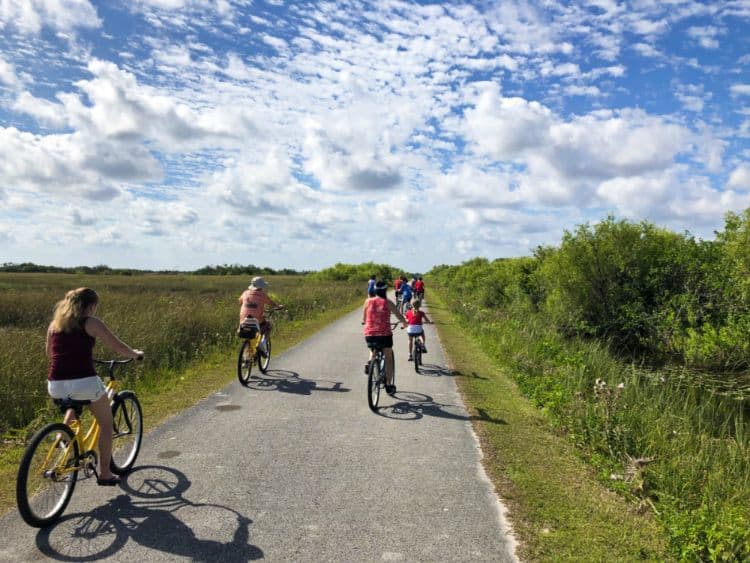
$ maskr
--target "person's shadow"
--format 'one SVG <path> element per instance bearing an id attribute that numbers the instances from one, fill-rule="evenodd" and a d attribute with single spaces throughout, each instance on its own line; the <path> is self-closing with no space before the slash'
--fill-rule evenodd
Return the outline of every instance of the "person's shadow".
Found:
<path id="1" fill-rule="evenodd" d="M 249 543 L 252 520 L 227 507 L 208 503 L 193 503 L 181 495 L 191 484 L 182 473 L 173 468 L 158 466 L 142 466 L 130 473 L 122 487 L 128 494 L 121 494 L 91 512 L 67 515 L 51 527 L 40 530 L 37 536 L 37 546 L 44 555 L 60 561 L 92 561 L 116 555 L 131 539 L 150 549 L 200 562 L 236 563 L 264 558 L 262 550 Z M 197 509 L 205 520 L 212 522 L 211 529 L 216 529 L 215 522 L 227 519 L 226 529 L 235 528 L 232 537 L 226 542 L 210 539 L 202 539 L 175 513 L 186 508 Z"/>
<path id="2" fill-rule="evenodd" d="M 302 395 L 310 395 L 314 392 L 334 392 L 341 393 L 350 391 L 350 389 L 343 386 L 342 382 L 336 381 L 319 380 L 303 378 L 296 372 L 287 370 L 273 369 L 269 369 L 266 374 L 258 373 L 252 375 L 247 385 L 248 388 L 259 390 L 273 390 L 286 393 L 290 393 Z"/>

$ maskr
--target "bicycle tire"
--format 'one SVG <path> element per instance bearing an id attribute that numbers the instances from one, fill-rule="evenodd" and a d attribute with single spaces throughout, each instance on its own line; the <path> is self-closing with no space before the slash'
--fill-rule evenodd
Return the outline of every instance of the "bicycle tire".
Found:
<path id="1" fill-rule="evenodd" d="M 422 351 L 420 338 L 416 337 L 414 340 L 413 361 L 415 370 L 416 373 L 420 373 L 419 369 L 421 364 Z"/>
<path id="2" fill-rule="evenodd" d="M 34 435 L 24 453 L 18 471 L 16 489 L 16 500 L 20 515 L 28 525 L 39 528 L 49 526 L 61 516 L 72 496 L 78 476 L 78 470 L 68 472 L 62 477 L 57 477 L 56 468 L 70 466 L 71 460 L 77 465 L 79 457 L 78 444 L 71 429 L 63 423 L 52 423 L 45 426 Z M 70 445 L 61 446 L 60 436 Z"/>
<path id="3" fill-rule="evenodd" d="M 114 426 L 112 444 L 112 454 L 110 466 L 112 472 L 119 475 L 125 474 L 133 467 L 141 446 L 143 431 L 143 418 L 140 404 L 134 392 L 130 391 L 122 391 L 116 395 L 112 405 L 113 422 Z"/>
<path id="4" fill-rule="evenodd" d="M 268 368 L 270 363 L 271 355 L 271 341 L 270 334 L 266 334 L 262 339 L 259 345 L 256 353 L 257 357 L 258 366 L 260 370 L 263 374 L 267 373 Z M 265 356 L 263 355 L 263 351 L 265 352 Z"/>
<path id="5" fill-rule="evenodd" d="M 368 382 L 367 386 L 368 406 L 373 412 L 377 412 L 381 387 L 380 382 L 380 373 L 377 356 L 371 360 L 370 359 L 368 370 Z"/>
<path id="6" fill-rule="evenodd" d="M 248 340 L 244 340 L 239 352 L 238 358 L 237 373 L 239 381 L 243 386 L 249 386 L 251 376 L 253 361 L 254 363 L 255 358 L 250 356 L 246 357 L 246 350 L 252 342 Z"/>

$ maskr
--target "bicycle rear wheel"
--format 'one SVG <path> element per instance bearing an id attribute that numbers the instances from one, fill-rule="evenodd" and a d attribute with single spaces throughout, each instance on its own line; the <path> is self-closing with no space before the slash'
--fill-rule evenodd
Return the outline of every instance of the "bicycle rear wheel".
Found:
<path id="1" fill-rule="evenodd" d="M 131 469 L 138 455 L 142 440 L 143 423 L 141 407 L 135 394 L 131 391 L 124 391 L 117 394 L 112 405 L 114 428 L 112 444 L 112 456 L 110 466 L 111 470 L 121 476 Z"/>
<path id="2" fill-rule="evenodd" d="M 240 383 L 245 386 L 249 386 L 253 363 L 255 361 L 255 357 L 251 353 L 251 340 L 244 340 L 239 352 L 237 370 L 238 378 Z"/>
<path id="3" fill-rule="evenodd" d="M 35 434 L 25 452 L 18 470 L 16 493 L 17 506 L 24 521 L 31 526 L 40 528 L 50 525 L 62 515 L 73 493 L 77 479 L 78 471 L 70 468 L 76 465 L 79 454 L 78 445 L 71 429 L 63 423 L 53 423 L 47 425 Z"/>
<path id="4" fill-rule="evenodd" d="M 267 371 L 270 363 L 271 355 L 271 341 L 270 334 L 266 334 L 261 340 L 257 352 L 257 360 L 260 371 L 265 374 Z"/>
<path id="5" fill-rule="evenodd" d="M 368 383 L 367 385 L 368 401 L 369 408 L 373 411 L 377 413 L 381 386 L 381 378 L 379 366 L 379 362 L 377 356 L 371 360 L 370 359 L 368 370 Z"/>
<path id="6" fill-rule="evenodd" d="M 421 340 L 418 336 L 414 340 L 413 361 L 416 373 L 420 373 L 419 368 L 420 368 L 422 355 Z"/>

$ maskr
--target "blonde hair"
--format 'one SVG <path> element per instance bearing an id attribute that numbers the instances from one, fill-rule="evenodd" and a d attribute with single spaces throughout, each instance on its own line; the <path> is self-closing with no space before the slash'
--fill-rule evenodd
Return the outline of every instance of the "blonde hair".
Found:
<path id="1" fill-rule="evenodd" d="M 68 291 L 63 299 L 56 303 L 50 329 L 54 332 L 70 332 L 81 327 L 85 312 L 92 304 L 97 304 L 99 299 L 97 293 L 92 289 L 83 287 Z"/>
<path id="2" fill-rule="evenodd" d="M 412 305 L 413 308 L 417 310 L 420 310 L 421 304 L 421 300 L 417 299 L 415 299 Z"/>

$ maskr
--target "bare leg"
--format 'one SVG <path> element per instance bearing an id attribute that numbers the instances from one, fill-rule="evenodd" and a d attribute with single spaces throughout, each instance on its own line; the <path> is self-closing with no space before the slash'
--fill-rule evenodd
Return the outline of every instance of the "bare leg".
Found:
<path id="1" fill-rule="evenodd" d="M 97 400 L 91 403 L 89 406 L 100 427 L 98 443 L 99 451 L 99 479 L 110 479 L 116 476 L 110 471 L 110 466 L 112 447 L 113 421 L 111 409 L 108 397 L 104 395 Z"/>
<path id="2" fill-rule="evenodd" d="M 69 425 L 72 421 L 76 419 L 75 410 L 73 409 L 67 409 L 63 420 L 64 424 Z"/>

